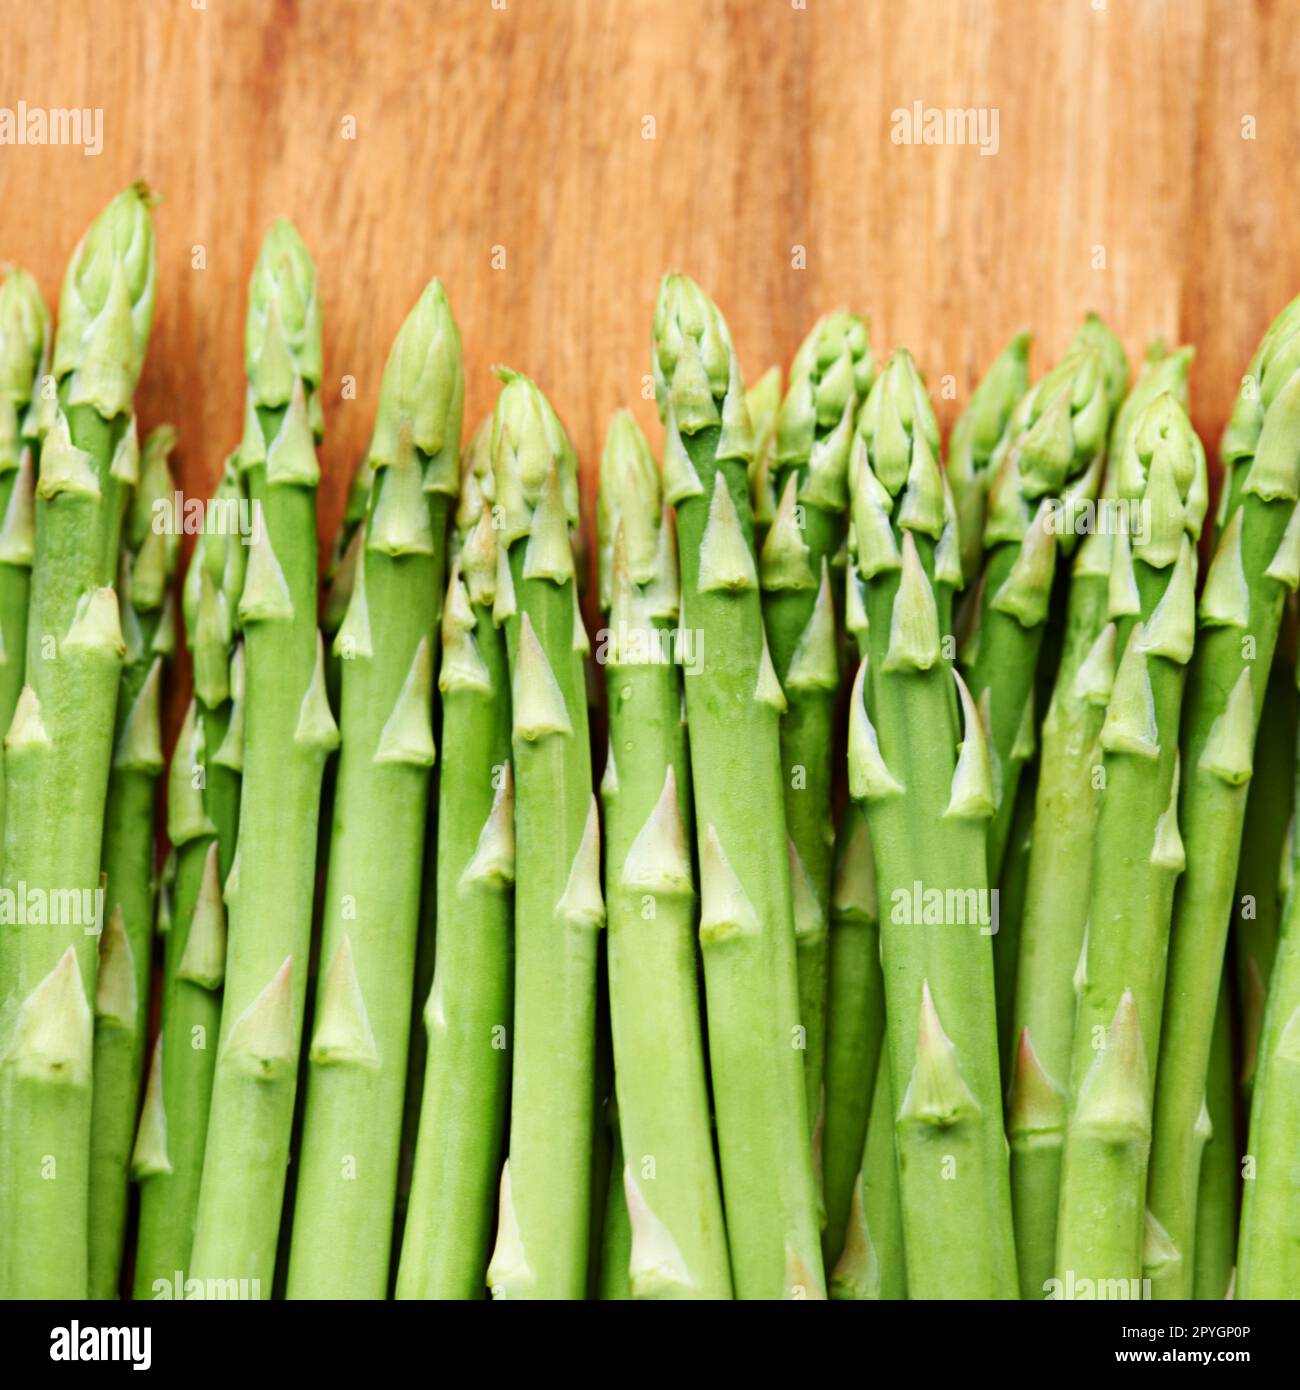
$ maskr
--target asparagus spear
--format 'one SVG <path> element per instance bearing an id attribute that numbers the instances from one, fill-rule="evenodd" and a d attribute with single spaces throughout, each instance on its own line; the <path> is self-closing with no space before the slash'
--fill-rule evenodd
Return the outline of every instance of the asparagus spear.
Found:
<path id="1" fill-rule="evenodd" d="M 512 747 L 516 779 L 515 1020 L 509 1153 L 502 1175 L 497 1240 L 487 1275 L 495 1296 L 507 1298 L 579 1298 L 586 1293 L 591 1214 L 597 935 L 603 920 L 598 823 L 593 795 L 583 660 L 586 638 L 578 608 L 570 528 L 578 523 L 577 465 L 569 438 L 540 390 L 524 376 L 502 370 L 504 384 L 493 416 L 492 461 L 501 553 L 494 612 L 505 622 L 513 699 Z"/>
<path id="2" fill-rule="evenodd" d="M 606 1200 L 602 1230 L 600 1284 L 599 1294 L 601 1301 L 628 1301 L 632 1298 L 629 1277 L 632 1243 L 631 1225 L 623 1182 L 623 1154 L 615 1114 L 611 1119 L 611 1169 L 607 1183 Z"/>
<path id="3" fill-rule="evenodd" d="M 709 1045 L 728 1237 L 736 1295 L 741 1298 L 825 1297 L 801 1059 L 792 895 L 787 855 L 774 851 L 785 839 L 778 722 L 786 703 L 767 651 L 754 557 L 746 472 L 752 441 L 741 376 L 727 326 L 713 303 L 685 276 L 670 274 L 660 284 L 654 321 L 656 395 L 666 430 L 664 470 L 666 498 L 676 509 L 682 584 L 682 627 L 690 644 L 685 682 L 702 895 L 700 932 L 705 974 Z"/>
<path id="4" fill-rule="evenodd" d="M 433 280 L 405 322 L 387 360 L 369 460 L 372 482 L 351 601 L 335 645 L 343 662 L 341 745 L 301 1150 L 287 1285 L 289 1298 L 383 1298 L 387 1290 L 430 768 L 433 763 L 433 656 L 444 577 L 444 540 L 450 500 L 457 488 L 463 390 L 460 338 L 440 281 Z"/>
<path id="5" fill-rule="evenodd" d="M 779 367 L 773 365 L 747 390 L 746 395 L 754 442 L 752 457 L 748 460 L 747 467 L 756 551 L 760 549 L 768 528 L 775 517 L 777 500 L 775 486 L 777 435 L 777 420 L 782 400 L 782 374 Z"/>
<path id="6" fill-rule="evenodd" d="M 888 1053 L 882 1050 L 872 1091 L 864 1152 L 853 1195 L 853 1204 L 843 1249 L 831 1276 L 831 1298 L 846 1301 L 889 1301 L 907 1298 L 906 1261 L 893 1118 L 894 1110 Z"/>
<path id="7" fill-rule="evenodd" d="M 610 730 L 609 755 L 602 787 L 606 822 L 606 886 L 611 1024 L 621 1146 L 621 1173 L 631 1237 L 628 1288 L 635 1298 L 730 1298 L 732 1286 L 710 1124 L 695 958 L 695 893 L 688 834 L 691 791 L 681 710 L 682 691 L 671 643 L 680 595 L 673 530 L 662 518 L 660 478 L 648 445 L 632 417 L 623 411 L 611 423 L 601 466 L 599 508 L 601 557 L 612 573 L 601 589 L 610 593 L 609 624 L 603 647 Z"/>
<path id="8" fill-rule="evenodd" d="M 830 906 L 829 1000 L 822 1158 L 826 1225 L 821 1236 L 826 1270 L 836 1270 L 845 1246 L 852 1215 L 884 1034 L 883 982 L 879 960 L 879 919 L 874 866 L 865 818 L 859 805 L 850 803 L 844 807 L 836 849 L 836 867 Z"/>
<path id="9" fill-rule="evenodd" d="M 147 1022 L 154 913 L 155 783 L 163 767 L 160 706 L 163 664 L 174 654 L 176 633 L 169 588 L 179 550 L 179 529 L 154 508 L 169 505 L 175 488 L 167 459 L 175 444 L 175 430 L 165 424 L 151 432 L 142 449 L 140 480 L 127 514 L 119 584 L 126 651 L 117 703 L 116 740 L 108 789 L 102 862 L 107 884 L 107 925 L 101 938 L 93 1055 L 94 1093 L 91 1134 L 89 1250 L 89 1291 L 92 1298 L 114 1298 L 120 1277 L 126 1219 L 128 1166 L 135 1129 Z"/>
<path id="10" fill-rule="evenodd" d="M 320 315 L 314 268 L 298 233 L 282 219 L 269 231 L 251 279 L 245 350 L 249 389 L 239 464 L 258 520 L 238 610 L 245 634 L 244 766 L 234 886 L 226 881 L 229 929 L 223 1010 L 191 1267 L 194 1279 L 239 1280 L 247 1295 L 270 1297 L 296 1088 L 310 937 L 321 773 L 339 737 L 326 697 L 316 606 L 315 491 L 319 476 L 314 444 L 321 362 Z"/>
<path id="11" fill-rule="evenodd" d="M 439 790 L 436 903 L 438 915 L 435 973 L 424 1011 L 428 1050 L 409 1204 L 396 1288 L 399 1299 L 483 1297 L 510 1077 L 512 883 L 514 874 L 514 832 L 508 672 L 504 634 L 492 620 L 498 569 L 498 539 L 490 513 L 491 473 L 474 470 L 476 446 L 469 446 L 456 528 L 459 556 L 453 568 L 442 620 L 443 650 L 441 677 L 444 758 Z"/>
<path id="12" fill-rule="evenodd" d="M 1014 1047 L 1008 1119 L 1013 1202 L 1022 1297 L 1041 1298 L 1054 1269 L 1061 1150 L 1064 1142 L 1075 1017 L 1075 975 L 1083 949 L 1092 875 L 1101 732 L 1118 657 L 1116 628 L 1107 615 L 1113 527 L 1102 510 L 1097 528 L 1081 543 L 1073 564 L 1061 658 L 1040 736 L 1039 770 L 1012 1018 Z M 1155 344 L 1147 353 L 1142 372 L 1112 425 L 1104 500 L 1114 498 L 1114 461 L 1124 454 L 1138 416 L 1160 395 L 1170 393 L 1185 409 L 1191 349 L 1170 352 Z"/>
<path id="13" fill-rule="evenodd" d="M 1300 337 L 1293 322 L 1300 301 L 1295 301 L 1271 328 L 1243 385 L 1221 449 L 1232 470 L 1222 528 L 1200 602 L 1198 643 L 1190 674 L 1184 726 L 1180 818 L 1188 864 L 1174 903 L 1158 1067 L 1148 1206 L 1175 1252 L 1155 1290 L 1158 1296 L 1181 1297 L 1193 1286 L 1196 1199 L 1201 1142 L 1196 1132 L 1204 1098 L 1215 1007 L 1230 917 L 1255 739 L 1287 590 L 1300 582 L 1300 377 Z"/>
<path id="14" fill-rule="evenodd" d="M 983 556 L 983 538 L 988 492 L 995 464 L 1006 447 L 1005 438 L 1016 408 L 1028 389 L 1028 355 L 1032 335 L 1022 331 L 1003 349 L 973 391 L 968 404 L 952 428 L 948 446 L 946 472 L 957 510 L 964 583 L 972 586 L 978 578 Z"/>
<path id="15" fill-rule="evenodd" d="M 1282 873 L 1291 858 L 1288 835 L 1294 807 L 1295 770 L 1292 759 L 1282 753 L 1293 741 L 1297 710 L 1294 666 L 1279 645 L 1268 679 L 1256 742 L 1269 753 L 1257 761 L 1248 789 L 1235 896 L 1233 920 L 1238 1008 L 1242 1044 L 1241 1088 L 1247 1114 L 1258 1051 L 1259 1037 L 1283 908 Z"/>
<path id="16" fill-rule="evenodd" d="M 243 494 L 236 456 L 228 459 L 187 570 L 183 608 L 194 673 L 194 696 L 173 752 L 168 778 L 167 828 L 177 861 L 170 901 L 160 901 L 159 922 L 164 948 L 161 1025 L 151 1062 L 132 1160 L 132 1173 L 140 1188 L 140 1217 L 135 1259 L 134 1294 L 137 1299 L 174 1293 L 174 1278 L 189 1271 L 221 1017 L 220 992 L 225 970 L 226 910 L 222 891 L 234 859 L 238 822 L 243 720 L 242 649 L 232 644 L 247 552 L 238 510 Z"/>
<path id="17" fill-rule="evenodd" d="M 951 640 L 939 619 L 961 579 L 954 511 L 937 464 L 938 432 L 923 384 L 909 355 L 900 350 L 876 381 L 859 417 L 851 475 L 857 570 L 866 582 L 867 653 L 854 684 L 849 731 L 850 792 L 866 803 L 881 899 L 881 947 L 909 1288 L 914 1297 L 1013 1297 L 1016 1281 L 997 1057 L 985 839 L 994 796 L 982 719 L 958 676 L 962 729 L 959 736 L 949 665 Z"/>
<path id="18" fill-rule="evenodd" d="M 87 1205 L 92 1097 L 92 1017 L 97 964 L 101 843 L 123 643 L 114 584 L 122 519 L 138 470 L 138 449 L 131 405 L 151 326 L 156 281 L 149 193 L 141 186 L 126 190 L 96 219 L 73 255 L 63 286 L 53 365 L 56 416 L 44 440 L 35 503 L 35 556 L 29 617 L 27 678 L 7 734 L 4 888 L 45 902 L 41 920 L 9 925 L 5 930 L 2 1019 L 4 1182 L 0 1227 L 5 1231 L 6 1272 L 0 1292 L 19 1297 L 85 1297 L 88 1287 Z"/>
<path id="19" fill-rule="evenodd" d="M 1116 463 L 1117 498 L 1130 505 L 1113 540 L 1108 606 L 1121 654 L 1101 734 L 1104 786 L 1095 829 L 1093 875 L 1071 1071 L 1071 1101 L 1061 1169 L 1056 1261 L 1058 1279 L 1087 1297 L 1085 1281 L 1138 1281 L 1142 1266 L 1143 1208 L 1156 1040 L 1159 1035 L 1167 938 L 1175 879 L 1185 865 L 1177 818 L 1178 730 L 1186 668 L 1193 646 L 1196 545 L 1208 500 L 1204 452 L 1181 405 L 1169 394 L 1148 405 Z"/>
<path id="20" fill-rule="evenodd" d="M 845 541 L 848 457 L 857 407 L 869 388 L 874 368 L 865 321 L 841 310 L 820 319 L 796 353 L 776 425 L 775 488 L 780 502 L 761 548 L 759 567 L 765 626 L 773 665 L 788 703 L 781 720 L 781 764 L 794 893 L 800 1017 L 804 1029 L 806 1106 L 815 1131 L 820 1129 L 827 1020 L 827 928 L 833 848 L 832 791 L 836 704 L 840 684 L 839 655 L 830 567 Z"/>
<path id="21" fill-rule="evenodd" d="M 1236 1088 L 1233 1064 L 1232 1012 L 1226 974 L 1221 981 L 1220 996 L 1216 1010 L 1206 1097 L 1206 1110 L 1210 1131 L 1202 1156 L 1198 1186 L 1193 1297 L 1201 1301 L 1227 1298 L 1235 1262 L 1238 1215 L 1239 1149 L 1236 1120 Z"/>
<path id="22" fill-rule="evenodd" d="M 36 394 L 43 374 L 49 370 L 50 323 L 47 309 L 34 279 L 25 271 L 15 268 L 6 272 L 0 286 L 0 554 L 0 729 L 8 730 L 25 678 L 28 611 L 33 557 L 34 453 L 38 448 Z M 4 749 L 0 742 L 0 832 L 4 821 Z"/>
<path id="23" fill-rule="evenodd" d="M 1300 897 L 1293 877 L 1271 974 L 1252 1092 L 1234 1296 L 1244 1300 L 1294 1299 L 1300 1284 L 1300 1185 L 1296 1172 L 1296 1136 L 1300 1131 Z M 1267 416 L 1255 465 L 1264 456 L 1268 420 Z M 1293 876 L 1297 842 L 1292 840 Z"/>
<path id="24" fill-rule="evenodd" d="M 995 780 L 996 811 L 988 836 L 989 877 L 998 883 L 1009 833 L 1020 769 L 1032 750 L 1034 722 L 1032 699 L 1038 659 L 1050 607 L 1057 550 L 1069 546 L 1073 532 L 1053 517 L 1057 506 L 1064 503 L 1067 523 L 1072 508 L 1096 497 L 1110 418 L 1124 392 L 1127 371 L 1121 347 L 1096 316 L 1089 316 L 1062 360 L 1021 399 L 990 486 L 984 540 L 987 551 L 974 632 L 963 655 L 972 695 L 986 714 Z"/>

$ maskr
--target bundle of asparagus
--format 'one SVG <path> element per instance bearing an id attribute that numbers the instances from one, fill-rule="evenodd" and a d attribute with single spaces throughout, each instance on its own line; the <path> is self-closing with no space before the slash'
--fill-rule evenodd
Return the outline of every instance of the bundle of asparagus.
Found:
<path id="1" fill-rule="evenodd" d="M 1299 791 L 1294 602 L 1300 583 L 1300 298 L 1280 313 L 1250 363 L 1220 450 L 1226 473 L 1203 576 L 1199 560 L 1211 476 L 1188 412 L 1191 349 L 1152 344 L 1132 385 L 1119 339 L 1091 314 L 1053 367 L 1031 382 L 1028 334 L 1015 336 L 969 395 L 946 448 L 920 367 L 900 348 L 877 370 L 863 317 L 841 310 L 819 318 L 789 364 L 746 388 L 726 320 L 698 284 L 668 274 L 654 306 L 652 362 L 662 457 L 626 410 L 610 421 L 596 487 L 598 641 L 587 639 L 578 455 L 555 410 L 533 380 L 502 368 L 496 408 L 462 449 L 464 374 L 459 333 L 440 282 L 431 281 L 396 336 L 319 601 L 315 505 L 322 420 L 321 293 L 307 248 L 286 221 L 271 228 L 250 280 L 244 431 L 208 502 L 181 582 L 169 426 L 139 438 L 131 406 L 151 326 L 155 276 L 149 193 L 136 186 L 114 200 L 76 248 L 56 328 L 24 271 L 0 281 L 0 1109 L 0 1294 L 9 1297 L 171 1297 L 644 1299 L 1300 1297 L 1300 897 L 1291 812 Z M 154 813 L 177 599 L 193 685 Z"/>

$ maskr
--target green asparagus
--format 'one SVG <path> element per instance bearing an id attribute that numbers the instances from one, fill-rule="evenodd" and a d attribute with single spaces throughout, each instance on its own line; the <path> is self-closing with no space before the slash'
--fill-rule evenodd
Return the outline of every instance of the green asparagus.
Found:
<path id="1" fill-rule="evenodd" d="M 1235 1261 L 1238 1224 L 1237 1192 L 1240 1163 L 1236 1116 L 1236 1088 L 1233 1065 L 1232 1012 L 1226 974 L 1221 982 L 1220 997 L 1216 1010 L 1206 1095 L 1206 1116 L 1210 1131 L 1201 1159 L 1197 1201 L 1193 1296 L 1197 1301 L 1220 1300 L 1228 1296 Z"/>
<path id="2" fill-rule="evenodd" d="M 833 847 L 832 789 L 840 669 L 830 565 L 844 544 L 848 498 L 848 459 L 857 408 L 869 388 L 875 368 L 864 320 L 841 310 L 820 319 L 796 353 L 776 425 L 774 487 L 780 501 L 758 555 L 764 619 L 772 662 L 788 703 L 780 723 L 782 777 L 794 899 L 800 1015 L 803 1028 L 806 1105 L 813 1130 L 820 1133 L 827 1020 L 828 918 Z"/>
<path id="3" fill-rule="evenodd" d="M 238 613 L 245 633 L 244 765 L 236 861 L 225 883 L 229 922 L 221 1028 L 190 1273 L 197 1280 L 236 1280 L 244 1296 L 270 1298 L 294 1105 L 308 966 L 322 766 L 339 737 L 327 700 L 317 613 L 315 494 L 319 473 L 314 444 L 320 417 L 321 331 L 315 272 L 305 246 L 289 222 L 273 224 L 252 275 L 245 344 L 248 395 L 239 461 L 256 521 Z"/>
<path id="4" fill-rule="evenodd" d="M 34 454 L 38 450 L 36 394 L 43 375 L 49 371 L 50 325 L 48 311 L 32 276 L 19 269 L 10 269 L 0 284 L 0 553 L 0 730 L 8 730 L 26 677 L 27 622 L 33 560 Z M 4 822 L 4 750 L 0 742 L 0 833 Z"/>
<path id="5" fill-rule="evenodd" d="M 1300 348 L 1296 300 L 1270 329 L 1244 381 L 1220 451 L 1230 471 L 1220 533 L 1199 605 L 1197 645 L 1190 672 L 1183 738 L 1183 784 L 1179 814 L 1188 864 L 1174 903 L 1158 1064 L 1148 1206 L 1173 1253 L 1153 1290 L 1158 1297 L 1185 1297 L 1194 1279 L 1195 1210 L 1202 1139 L 1196 1132 L 1204 1101 L 1212 1034 L 1207 1024 L 1215 1009 L 1231 911 L 1255 740 L 1286 596 L 1300 581 Z"/>
<path id="6" fill-rule="evenodd" d="M 850 802 L 844 809 L 836 848 L 836 867 L 830 905 L 828 1020 L 822 1160 L 826 1224 L 821 1237 L 826 1270 L 835 1271 L 846 1246 L 866 1138 L 867 1122 L 884 1040 L 884 1004 L 879 952 L 879 918 L 874 867 L 866 821 L 860 806 Z"/>
<path id="7" fill-rule="evenodd" d="M 1040 736 L 1039 771 L 1012 1018 L 1014 1047 L 1008 1119 L 1013 1200 L 1022 1297 L 1041 1298 L 1054 1269 L 1060 1165 L 1067 1115 L 1075 1015 L 1076 972 L 1083 950 L 1091 884 L 1101 748 L 1098 742 L 1115 674 L 1117 630 L 1107 615 L 1113 527 L 1099 511 L 1100 524 L 1083 541 L 1073 562 L 1061 658 Z M 1170 393 L 1185 409 L 1191 349 L 1168 352 L 1158 344 L 1148 352 L 1142 372 L 1112 426 L 1103 502 L 1114 497 L 1115 460 L 1124 452 L 1138 416 L 1160 395 Z"/>
<path id="8" fill-rule="evenodd" d="M 121 1269 L 127 1210 L 128 1169 L 137 1113 L 147 1024 L 155 894 L 155 784 L 163 766 L 160 708 L 163 666 L 174 653 L 176 636 L 170 588 L 179 549 L 179 528 L 157 507 L 169 508 L 175 487 L 167 459 L 175 444 L 175 430 L 164 424 L 148 435 L 141 453 L 140 480 L 126 516 L 119 586 L 125 655 L 117 703 L 116 740 L 108 788 L 102 865 L 107 887 L 107 924 L 101 939 L 95 1019 L 89 1208 L 89 1291 L 92 1298 L 111 1299 L 116 1295 Z"/>
<path id="9" fill-rule="evenodd" d="M 511 776 L 509 680 L 504 634 L 492 619 L 498 572 L 498 535 L 491 522 L 491 470 L 477 471 L 473 444 L 462 477 L 457 533 L 459 549 L 443 614 L 441 677 L 444 758 L 439 793 L 436 902 L 438 911 L 435 973 L 423 1014 L 428 1046 L 408 1214 L 397 1280 L 398 1299 L 483 1297 L 510 1079 L 512 888 L 514 873 L 514 788 Z"/>
<path id="10" fill-rule="evenodd" d="M 875 383 L 859 416 L 851 475 L 857 568 L 866 585 L 867 652 L 856 677 L 849 718 L 849 792 L 866 803 L 881 900 L 881 949 L 909 1290 L 917 1298 L 1014 1297 L 1016 1280 L 994 1012 L 986 833 L 993 806 L 993 786 L 983 719 L 950 661 L 952 640 L 941 619 L 962 579 L 954 508 L 938 469 L 938 430 L 923 384 L 909 354 L 899 351 Z M 961 733 L 951 683 L 955 677 L 961 708 Z"/>
<path id="11" fill-rule="evenodd" d="M 1096 316 L 1089 316 L 1060 363 L 1030 389 L 1017 407 L 998 458 L 993 459 L 984 536 L 987 556 L 979 587 L 974 627 L 962 653 L 970 688 L 988 724 L 997 808 L 988 835 L 989 878 L 998 883 L 1013 815 L 1020 769 L 1032 751 L 1035 722 L 1032 700 L 1039 654 L 1050 609 L 1058 550 L 1069 550 L 1073 537 L 1072 516 L 1097 495 L 1110 419 L 1124 393 L 1127 370 L 1122 350 Z"/>
<path id="12" fill-rule="evenodd" d="M 580 615 L 570 528 L 579 522 L 576 462 L 568 436 L 541 391 L 524 376 L 504 371 L 492 431 L 493 480 L 501 549 L 493 613 L 506 627 L 511 682 L 516 849 L 514 1038 L 509 1153 L 501 1178 L 497 1239 L 487 1276 L 495 1297 L 507 1298 L 580 1298 L 586 1293 L 591 1218 L 598 934 L 604 920 L 597 811 L 592 789 L 583 657 L 588 642 Z"/>
<path id="13" fill-rule="evenodd" d="M 831 1276 L 831 1298 L 844 1301 L 892 1301 L 907 1298 L 906 1260 L 893 1118 L 894 1112 L 888 1053 L 882 1049 L 872 1093 L 864 1152 L 854 1190 L 852 1208 L 842 1253 Z"/>
<path id="14" fill-rule="evenodd" d="M 1014 411 L 1028 389 L 1028 356 L 1032 335 L 1022 331 L 1004 348 L 972 392 L 969 401 L 952 428 L 947 451 L 946 474 L 957 510 L 964 582 L 972 586 L 978 578 L 983 556 L 983 538 L 988 492 L 995 463 L 1000 457 L 999 445 L 1005 450 L 1004 438 L 1014 418 Z"/>
<path id="15" fill-rule="evenodd" d="M 1242 1043 L 1241 1084 L 1244 1103 L 1248 1114 L 1262 1020 L 1280 926 L 1284 895 L 1281 881 L 1290 860 L 1289 833 L 1294 806 L 1295 770 L 1293 759 L 1283 753 L 1292 746 L 1297 714 L 1294 664 L 1280 642 L 1268 680 L 1256 743 L 1268 753 L 1257 762 L 1249 785 L 1241 845 L 1233 917 L 1237 994 Z"/>
<path id="16" fill-rule="evenodd" d="M 735 1292 L 740 1299 L 825 1297 L 801 1054 L 792 892 L 788 856 L 773 850 L 786 841 L 778 724 L 786 702 L 773 668 L 763 627 L 746 472 L 753 445 L 740 369 L 725 321 L 712 302 L 684 275 L 667 275 L 661 283 L 654 316 L 654 372 L 659 410 L 666 427 L 664 462 L 665 496 L 676 511 L 681 574 L 686 696 L 702 901 L 699 932 L 704 963 L 709 1048 L 727 1229 Z"/>
<path id="17" fill-rule="evenodd" d="M 1300 1130 L 1300 893 L 1295 890 L 1293 841 L 1293 879 L 1281 926 L 1262 1025 L 1251 1104 L 1234 1296 L 1243 1300 L 1294 1299 L 1300 1284 L 1300 1187 L 1296 1167 L 1296 1137 Z M 1264 456 L 1265 436 L 1262 432 L 1257 459 Z"/>
<path id="18" fill-rule="evenodd" d="M 754 442 L 752 455 L 747 464 L 756 553 L 760 548 L 776 512 L 775 474 L 777 439 L 777 421 L 782 399 L 782 374 L 779 367 L 772 366 L 746 391 L 746 403 L 749 411 Z"/>
<path id="19" fill-rule="evenodd" d="M 432 281 L 406 320 L 388 358 L 369 455 L 372 484 L 351 600 L 335 644 L 342 661 L 341 744 L 316 996 L 287 1287 L 289 1298 L 384 1298 L 387 1289 L 429 779 L 433 761 L 433 666 L 444 570 L 447 508 L 458 487 L 463 385 L 460 339 L 441 282 Z"/>
<path id="20" fill-rule="evenodd" d="M 149 193 L 141 185 L 122 192 L 94 222 L 74 254 L 64 282 L 53 364 L 55 418 L 43 440 L 34 515 L 35 544 L 27 646 L 27 677 L 7 737 L 3 886 L 37 909 L 5 929 L 0 1010 L 0 1129 L 6 1135 L 0 1228 L 6 1232 L 3 1295 L 32 1298 L 85 1297 L 88 1291 L 88 1194 L 92 1092 L 93 1019 L 102 907 L 99 885 L 105 797 L 113 748 L 114 718 L 124 648 L 115 583 L 122 520 L 138 474 L 138 447 L 131 402 L 150 333 L 155 293 L 155 255 Z"/>
<path id="21" fill-rule="evenodd" d="M 671 525 L 663 521 L 660 478 L 648 445 L 631 416 L 624 411 L 611 424 L 601 466 L 598 512 L 602 562 L 608 566 L 609 624 L 601 646 L 608 694 L 609 752 L 602 788 L 606 825 L 606 887 L 610 1004 L 625 1200 L 631 1236 L 628 1284 L 634 1298 L 730 1298 L 732 1285 L 710 1125 L 695 957 L 695 890 L 689 847 L 691 789 L 681 711 L 682 691 L 670 644 L 680 605 L 677 560 Z"/>
<path id="22" fill-rule="evenodd" d="M 1089 919 L 1082 962 L 1071 1076 L 1071 1100 L 1061 1167 L 1056 1266 L 1064 1297 L 1078 1297 L 1114 1282 L 1134 1298 L 1143 1263 L 1144 1207 L 1155 1049 L 1159 1035 L 1164 968 L 1175 880 L 1185 864 L 1178 824 L 1179 721 L 1195 626 L 1196 544 L 1208 502 L 1204 452 L 1178 400 L 1166 393 L 1147 407 L 1115 462 L 1118 527 L 1113 537 L 1108 605 L 1120 657 L 1100 737 L 1104 790 L 1097 813 Z"/>
<path id="23" fill-rule="evenodd" d="M 160 1032 L 154 1047 L 131 1165 L 141 1194 L 133 1289 L 137 1298 L 172 1296 L 184 1295 L 194 1234 L 221 1015 L 220 993 L 225 971 L 226 909 L 222 891 L 235 856 L 243 746 L 243 658 L 234 633 L 247 553 L 238 510 L 244 494 L 235 455 L 227 463 L 191 558 L 184 589 L 183 614 L 194 674 L 194 696 L 173 752 L 168 778 L 168 836 L 177 859 L 171 901 L 159 903 L 164 952 Z"/>

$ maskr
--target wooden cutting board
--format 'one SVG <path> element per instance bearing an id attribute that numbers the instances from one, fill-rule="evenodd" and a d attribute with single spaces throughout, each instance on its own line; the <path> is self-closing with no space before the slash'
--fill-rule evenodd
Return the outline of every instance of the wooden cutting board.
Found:
<path id="1" fill-rule="evenodd" d="M 1255 342 L 1273 312 L 1300 287 L 1299 48 L 1292 40 L 1295 6 L 1263 0 L 461 0 L 64 0 L 7 7 L 0 56 L 0 104 L 102 108 L 103 150 L 0 145 L 0 255 L 30 267 L 53 300 L 76 237 L 113 191 L 142 175 L 158 190 L 159 288 L 155 331 L 138 407 L 145 426 L 168 417 L 181 427 L 181 485 L 205 495 L 240 431 L 244 285 L 265 227 L 281 212 L 298 224 L 317 260 L 327 318 L 322 527 L 334 527 L 351 467 L 366 443 L 387 345 L 429 275 L 443 276 L 464 333 L 469 373 L 467 425 L 491 407 L 493 362 L 525 369 L 548 389 L 576 439 L 590 485 L 608 413 L 626 403 L 659 438 L 645 387 L 655 281 L 667 266 L 694 273 L 727 313 L 747 374 L 787 360 L 817 313 L 841 303 L 870 313 L 877 352 L 906 343 L 923 366 L 948 424 L 983 366 L 1018 327 L 1036 329 L 1035 370 L 1058 354 L 1086 308 L 1101 310 L 1136 355 L 1152 334 L 1197 344 L 1192 414 L 1213 443 Z M 896 143 L 897 117 L 916 108 L 997 110 L 997 148 Z"/>

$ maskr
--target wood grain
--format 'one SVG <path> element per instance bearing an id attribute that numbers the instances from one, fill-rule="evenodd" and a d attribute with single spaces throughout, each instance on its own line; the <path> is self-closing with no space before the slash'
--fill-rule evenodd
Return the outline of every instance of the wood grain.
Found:
<path id="1" fill-rule="evenodd" d="M 608 413 L 626 402 L 657 432 L 643 389 L 654 286 L 666 266 L 693 272 L 725 309 L 747 373 L 787 359 L 816 312 L 843 303 L 870 313 L 876 348 L 912 347 L 949 423 L 977 372 L 1020 325 L 1035 327 L 1037 370 L 1058 353 L 1087 307 L 1102 311 L 1136 354 L 1151 334 L 1197 344 L 1192 413 L 1208 440 L 1216 438 L 1253 345 L 1271 315 L 1300 285 L 1300 185 L 1293 168 L 1300 137 L 1300 49 L 1291 41 L 1297 5 L 1279 0 L 531 0 L 64 0 L 6 7 L 0 103 L 103 108 L 106 143 L 96 159 L 74 148 L 0 146 L 1 255 L 30 267 L 53 299 L 66 257 L 89 219 L 117 188 L 142 175 L 161 192 L 157 322 L 138 408 L 146 425 L 168 417 L 181 426 L 183 487 L 205 493 L 239 432 L 244 284 L 265 226 L 280 212 L 293 217 L 317 258 L 327 313 L 323 527 L 336 523 L 349 470 L 366 441 L 387 344 L 428 276 L 443 276 L 466 338 L 471 421 L 491 406 L 490 363 L 508 362 L 538 377 L 572 429 L 590 485 Z M 1000 150 L 891 144 L 890 111 L 913 103 L 998 108 Z"/>

